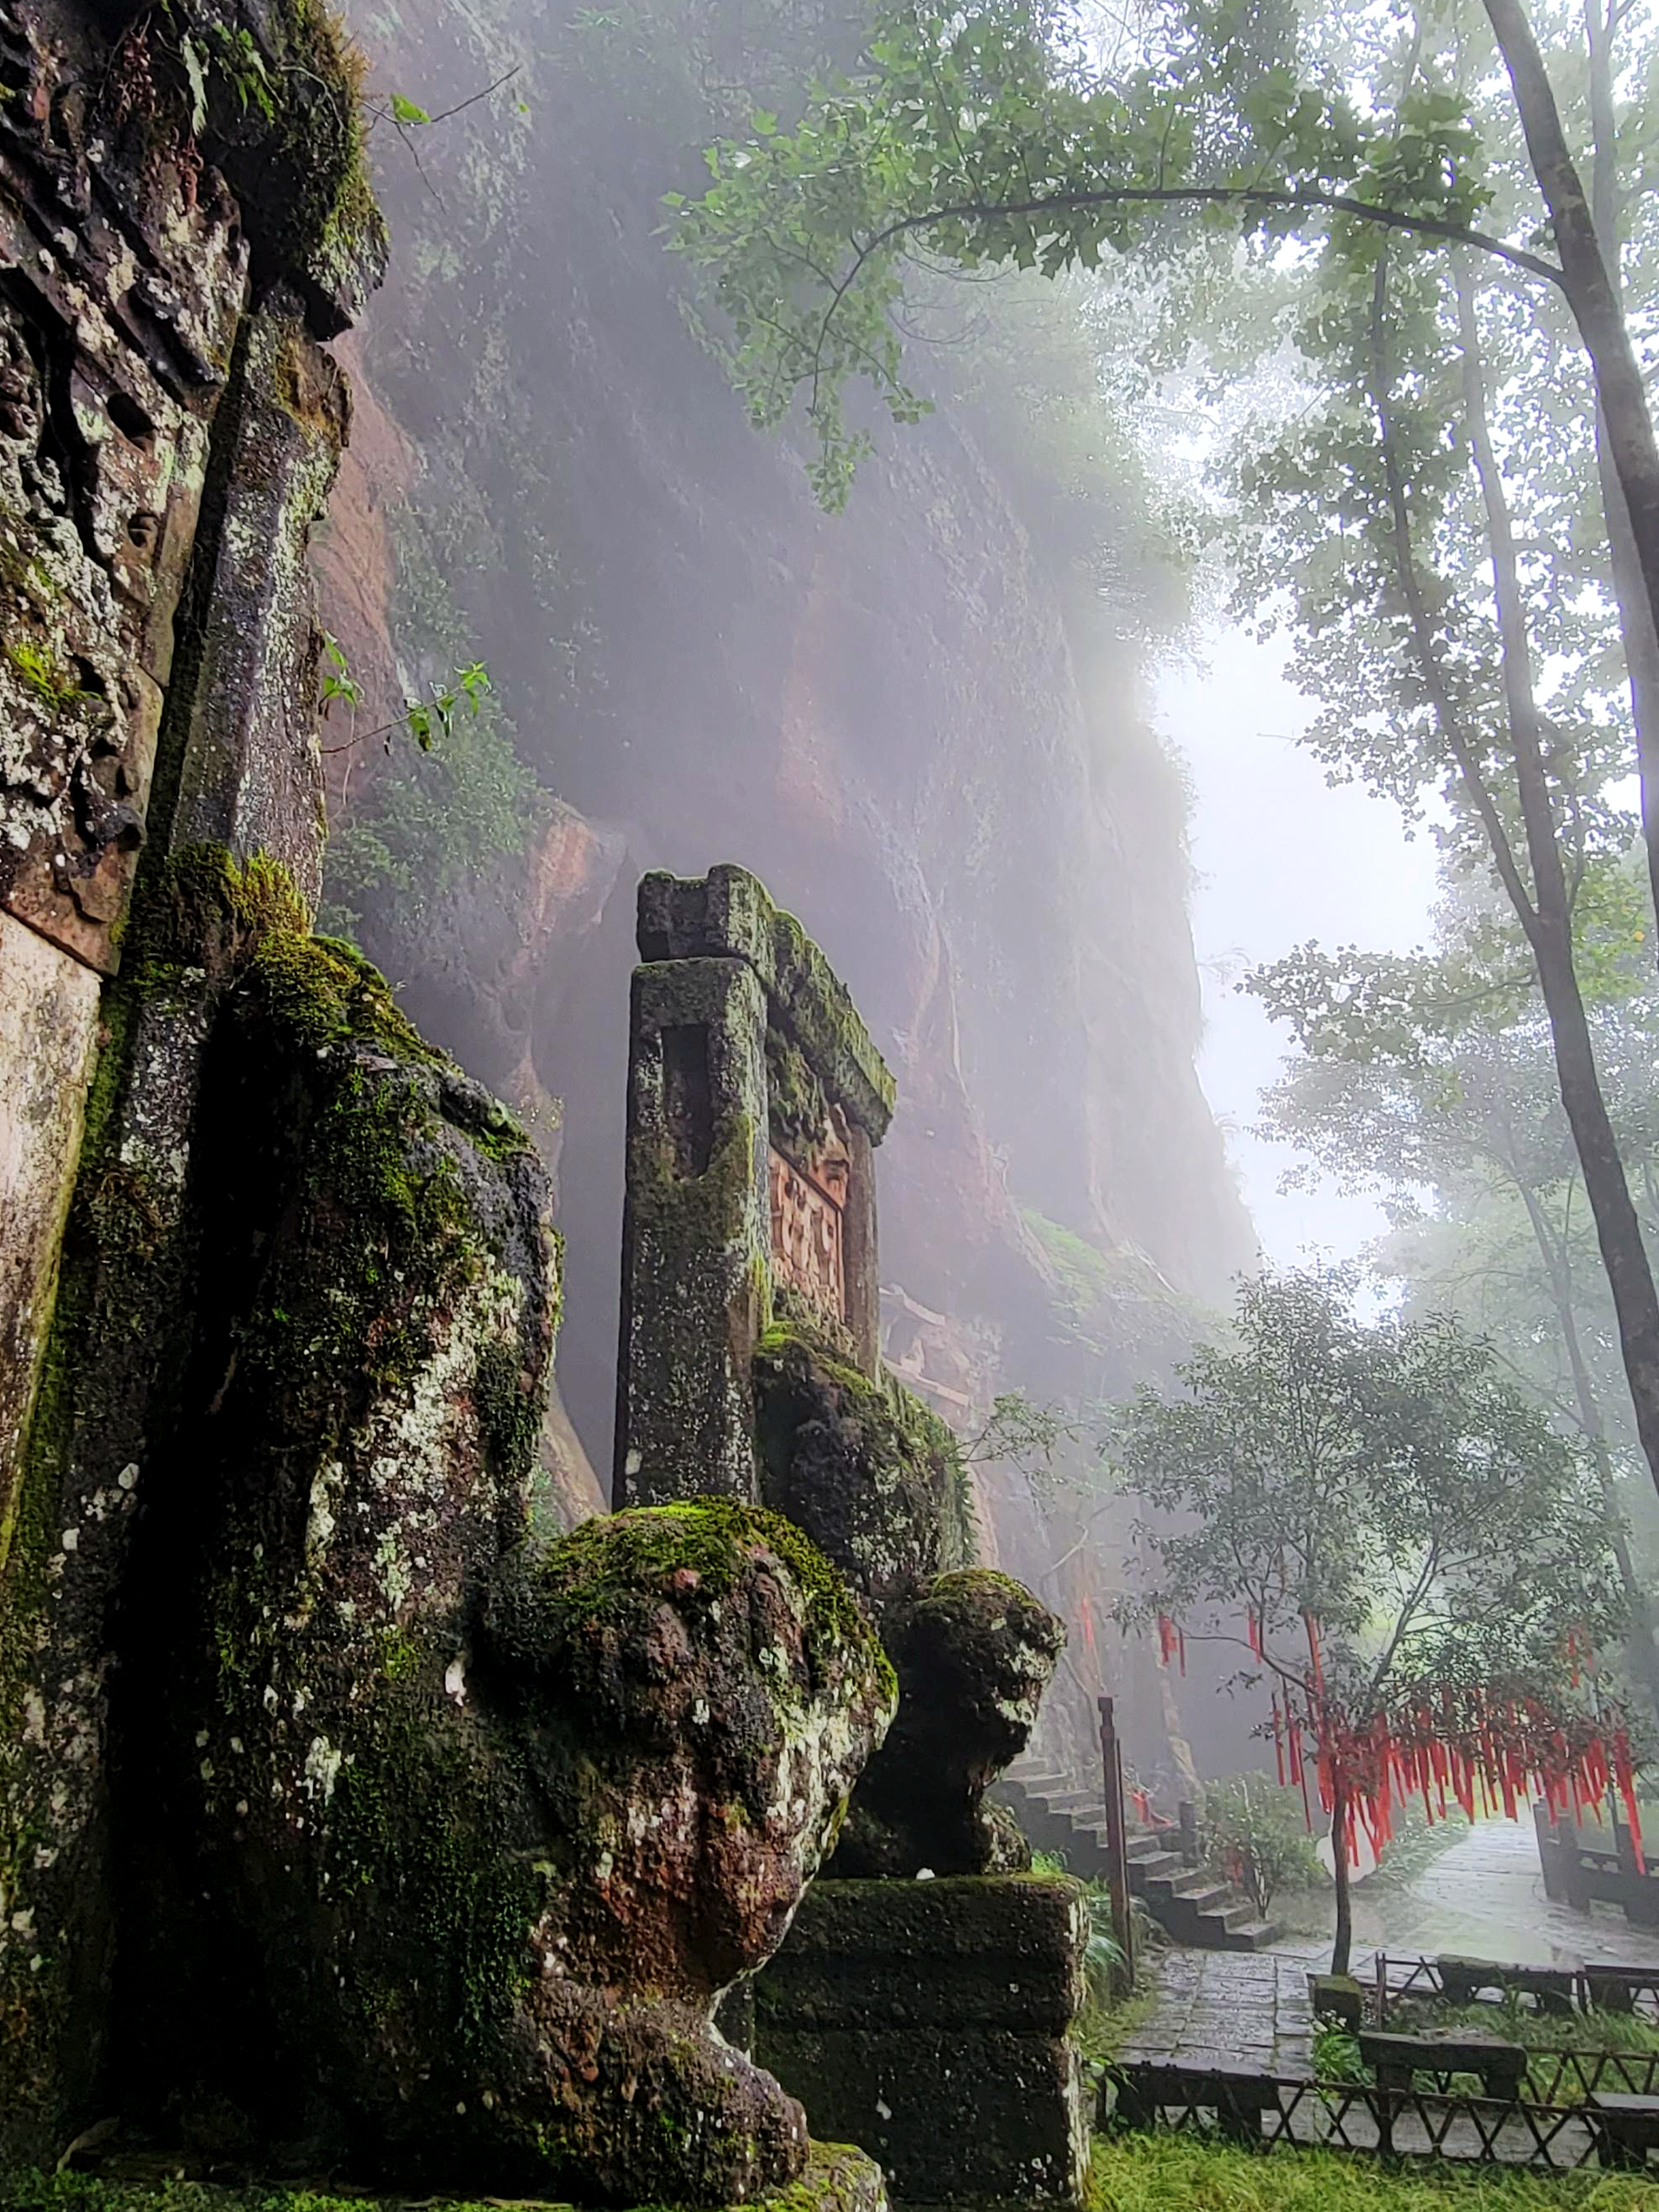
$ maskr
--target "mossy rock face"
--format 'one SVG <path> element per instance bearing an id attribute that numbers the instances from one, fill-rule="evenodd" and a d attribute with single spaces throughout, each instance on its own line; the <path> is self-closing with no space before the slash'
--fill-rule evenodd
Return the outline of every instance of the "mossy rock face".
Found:
<path id="1" fill-rule="evenodd" d="M 1017 1582 L 992 1570 L 969 1569 L 942 1575 L 911 1601 L 888 1615 L 884 1633 L 901 1685 L 901 1710 L 887 1741 L 862 1780 L 832 1866 L 835 1875 L 851 1877 L 975 1875 L 1015 1871 L 1030 1866 L 1030 1850 L 1011 1814 L 984 1801 L 987 1788 L 1024 1747 L 1064 1644 L 1064 1627 L 1049 1609 Z"/>
<path id="2" fill-rule="evenodd" d="M 237 1735 L 265 1762 L 237 1802 L 221 1863 L 227 1920 L 243 1930 L 264 1965 L 263 2014 L 275 2021 L 290 2096 L 320 2115 L 359 2169 L 421 2182 L 619 2204 L 743 2203 L 797 2180 L 809 2148 L 801 2108 L 711 2027 L 720 1989 L 769 1959 L 833 1837 L 852 1784 L 892 1713 L 895 1692 L 877 1642 L 835 1576 L 798 1533 L 757 1511 L 716 1500 L 605 1517 L 534 1555 L 523 1549 L 495 1564 L 486 1613 L 447 1573 L 389 1629 L 366 1594 L 327 1641 L 355 1654 L 349 1671 L 313 1662 L 302 1709 L 295 1677 L 262 1667 L 238 1703 Z M 385 1536 L 368 1531 L 366 1573 L 379 1570 Z"/>
<path id="3" fill-rule="evenodd" d="M 719 1500 L 600 1519 L 538 1550 L 529 1541 L 529 1493 L 557 1308 L 557 1252 L 541 1162 L 509 1115 L 410 1029 L 380 977 L 346 946 L 312 936 L 284 872 L 204 848 L 179 854 L 148 898 L 132 954 L 131 988 L 156 1005 L 211 1000 L 191 1164 L 200 1230 L 197 1322 L 179 1409 L 124 1580 L 111 1712 L 123 1883 L 114 2081 L 136 2121 L 211 2129 L 222 2154 L 259 2163 L 284 2146 L 364 2175 L 599 2203 L 738 2203 L 797 2181 L 808 2154 L 801 2109 L 711 2028 L 720 1988 L 769 1957 L 837 1828 L 851 1785 L 890 1720 L 897 1693 L 878 1640 L 835 1571 L 799 1531 L 759 1510 Z"/>
<path id="4" fill-rule="evenodd" d="M 838 1566 L 878 1620 L 890 1606 L 915 1593 L 939 1568 L 947 1505 L 962 1472 L 956 1443 L 947 1427 L 888 1376 L 874 1382 L 809 1322 L 793 1319 L 775 1324 L 757 1346 L 754 1376 L 765 1503 L 805 1530 Z"/>
<path id="5" fill-rule="evenodd" d="M 389 248 L 386 227 L 367 179 L 361 88 L 367 61 L 352 46 L 337 14 L 323 0 L 179 0 L 176 28 L 191 40 L 202 70 L 203 149 L 225 176 L 237 198 L 254 252 L 256 284 L 289 281 L 305 295 L 313 331 L 325 339 L 349 328 L 384 274 Z"/>

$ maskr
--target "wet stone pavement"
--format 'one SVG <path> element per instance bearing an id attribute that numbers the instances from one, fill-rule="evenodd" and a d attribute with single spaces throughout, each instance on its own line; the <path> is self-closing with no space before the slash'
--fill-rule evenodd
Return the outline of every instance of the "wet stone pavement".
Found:
<path id="1" fill-rule="evenodd" d="M 1401 1957 L 1456 1953 L 1498 1961 L 1576 1967 L 1597 1961 L 1659 1966 L 1659 1931 L 1632 1928 L 1611 1907 L 1583 1916 L 1546 1899 L 1531 1825 L 1494 1820 L 1477 1823 L 1406 1890 L 1356 1891 L 1353 1971 L 1363 1981 L 1372 1975 L 1376 1948 Z M 1294 2076 L 1310 2075 L 1313 2026 L 1306 1975 L 1328 1964 L 1330 1936 L 1322 1932 L 1287 1934 L 1270 1952 L 1231 1954 L 1178 1948 L 1163 1954 L 1157 1966 L 1158 2002 L 1119 2053 L 1125 2059 L 1179 2061 L 1198 2066 L 1222 2062 L 1259 2063 L 1264 2071 Z M 1314 1900 L 1313 1911 L 1328 1924 L 1328 1896 Z"/>
<path id="2" fill-rule="evenodd" d="M 1270 1953 L 1232 1954 L 1182 1948 L 1165 1953 L 1158 1965 L 1158 2006 L 1118 2054 L 1124 2060 L 1175 2060 L 1197 2066 L 1228 2062 L 1259 2064 L 1263 2071 L 1296 2075 L 1311 2074 L 1313 2021 L 1308 1995 L 1306 1959 Z"/>

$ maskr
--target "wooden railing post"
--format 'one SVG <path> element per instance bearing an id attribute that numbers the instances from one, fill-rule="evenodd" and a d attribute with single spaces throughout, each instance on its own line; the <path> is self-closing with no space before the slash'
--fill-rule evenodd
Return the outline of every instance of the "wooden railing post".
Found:
<path id="1" fill-rule="evenodd" d="M 1135 1974 L 1134 1941 L 1128 1880 L 1121 1751 L 1115 1726 L 1113 1698 L 1102 1695 L 1098 1703 L 1107 1835 L 1108 1884 L 1114 1938 L 1121 1954 L 1121 1964 L 1115 1975 L 1122 1994 L 1133 1988 Z"/>

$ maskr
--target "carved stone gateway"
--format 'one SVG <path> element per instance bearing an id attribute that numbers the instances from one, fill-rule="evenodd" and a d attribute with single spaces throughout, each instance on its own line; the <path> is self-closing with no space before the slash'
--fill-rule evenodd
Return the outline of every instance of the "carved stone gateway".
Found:
<path id="1" fill-rule="evenodd" d="M 1081 2203 L 1087 2143 L 1079 2060 L 1067 2038 L 1080 1998 L 1085 1916 L 1078 1884 L 1032 1875 L 1029 1844 L 984 1793 L 1026 1741 L 1064 1638 L 1059 1620 L 1017 1583 L 972 1565 L 962 1466 L 952 1434 L 879 1360 L 873 1154 L 892 1111 L 893 1086 L 843 988 L 817 951 L 751 877 L 729 866 L 694 882 L 649 876 L 640 890 L 640 967 L 634 982 L 617 1483 L 617 1503 L 689 1498 L 708 1489 L 759 1500 L 802 1528 L 839 1570 L 881 1634 L 900 1686 L 898 1719 L 858 1785 L 828 1872 L 807 1893 L 790 1937 L 753 1985 L 756 2054 L 802 2102 L 814 2126 L 878 2157 L 900 2204 L 1066 2212 Z M 741 2008 L 726 2008 L 722 2025 L 738 2038 Z"/>
<path id="2" fill-rule="evenodd" d="M 724 865 L 698 880 L 650 874 L 639 889 L 639 967 L 633 990 L 615 1503 L 652 1503 L 682 1495 L 690 1468 L 702 1489 L 757 1501 L 761 1491 L 750 1362 L 781 1292 L 794 1297 L 830 1330 L 843 1355 L 873 1381 L 878 1368 L 879 1308 L 872 1156 L 890 1122 L 895 1085 L 843 988 L 817 947 L 746 871 Z"/>

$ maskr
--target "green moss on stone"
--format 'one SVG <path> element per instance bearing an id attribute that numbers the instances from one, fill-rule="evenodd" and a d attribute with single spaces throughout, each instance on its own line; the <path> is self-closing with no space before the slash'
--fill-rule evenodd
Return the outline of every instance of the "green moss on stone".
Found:
<path id="1" fill-rule="evenodd" d="M 776 1022 L 807 1058 L 827 1093 L 878 1142 L 890 1122 L 896 1084 L 868 1034 L 847 989 L 796 917 L 776 906 L 758 878 L 729 862 L 694 880 L 653 872 L 640 885 L 641 947 L 647 961 L 672 964 L 709 956 L 746 960 L 765 989 Z"/>
<path id="2" fill-rule="evenodd" d="M 670 1234 L 686 1254 L 725 1249 L 742 1232 L 755 1176 L 755 1125 L 752 1117 L 742 1112 L 732 1114 L 724 1134 L 714 1146 L 702 1174 L 689 1177 L 678 1174 L 672 1155 L 666 1150 L 646 1161 L 636 1160 L 629 1195 L 640 1228 Z"/>
<path id="3" fill-rule="evenodd" d="M 279 275 L 301 277 L 326 290 L 350 294 L 362 283 L 358 272 L 384 262 L 386 228 L 367 175 L 362 89 L 365 65 L 340 16 L 320 0 L 283 0 L 258 12 L 256 39 L 234 0 L 182 0 L 170 21 L 192 38 L 204 66 L 210 151 L 239 193 L 246 222 Z M 175 105 L 181 109 L 190 93 L 180 70 Z"/>
<path id="4" fill-rule="evenodd" d="M 533 1379 L 522 1374 L 512 1350 L 505 1344 L 493 1340 L 480 1350 L 472 1391 L 488 1465 L 511 1486 L 527 1483 L 535 1463 L 542 1417 L 541 1395 Z"/>
<path id="5" fill-rule="evenodd" d="M 554 1645 L 590 1620 L 605 1618 L 644 1597 L 652 1601 L 670 1577 L 683 1595 L 694 1587 L 700 1602 L 717 1605 L 735 1589 L 746 1560 L 762 1546 L 775 1553 L 806 1601 L 805 1645 L 815 1667 L 837 1651 L 865 1650 L 888 1698 L 896 1697 L 896 1680 L 868 1622 L 836 1568 L 794 1524 L 776 1514 L 726 1498 L 708 1498 L 630 1510 L 588 1521 L 550 1547 L 532 1571 L 538 1623 Z"/>
<path id="6" fill-rule="evenodd" d="M 501 1747 L 488 1753 L 467 1732 L 446 1733 L 444 1716 L 425 1710 L 412 1686 L 434 1656 L 414 1652 L 402 1658 L 403 1682 L 385 1691 L 368 1744 L 342 1771 L 328 1819 L 330 1885 L 362 1899 L 361 1910 L 394 1912 L 407 1947 L 403 1955 L 362 1945 L 382 1972 L 359 1963 L 354 1996 L 366 2029 L 374 2030 L 420 1985 L 423 2007 L 435 2007 L 465 2047 L 495 2033 L 532 1972 L 526 1937 L 542 1899 L 543 1878 L 521 1853 L 504 1848 L 520 1790 Z"/>
<path id="7" fill-rule="evenodd" d="M 234 2187 L 183 2177 L 106 2178 L 77 2172 L 48 2173 L 27 2169 L 0 2172 L 0 2212 L 407 2212 L 408 2199 L 392 2196 L 343 2195 L 252 2182 Z M 873 2212 L 879 2199 L 874 2163 L 855 2148 L 814 2143 L 807 2171 L 797 2183 L 749 2207 L 746 2212 Z M 422 2197 L 423 2212 L 491 2212 L 502 2200 Z M 543 2200 L 538 2212 L 572 2212 L 572 2207 Z M 668 2212 L 664 2207 L 641 2207 L 638 2212 Z"/>
<path id="8" fill-rule="evenodd" d="M 793 1041 L 769 1022 L 766 1037 L 769 1117 L 773 1144 L 788 1157 L 798 1159 L 816 1149 L 822 1140 L 830 1107 L 823 1089 L 807 1059 Z"/>

